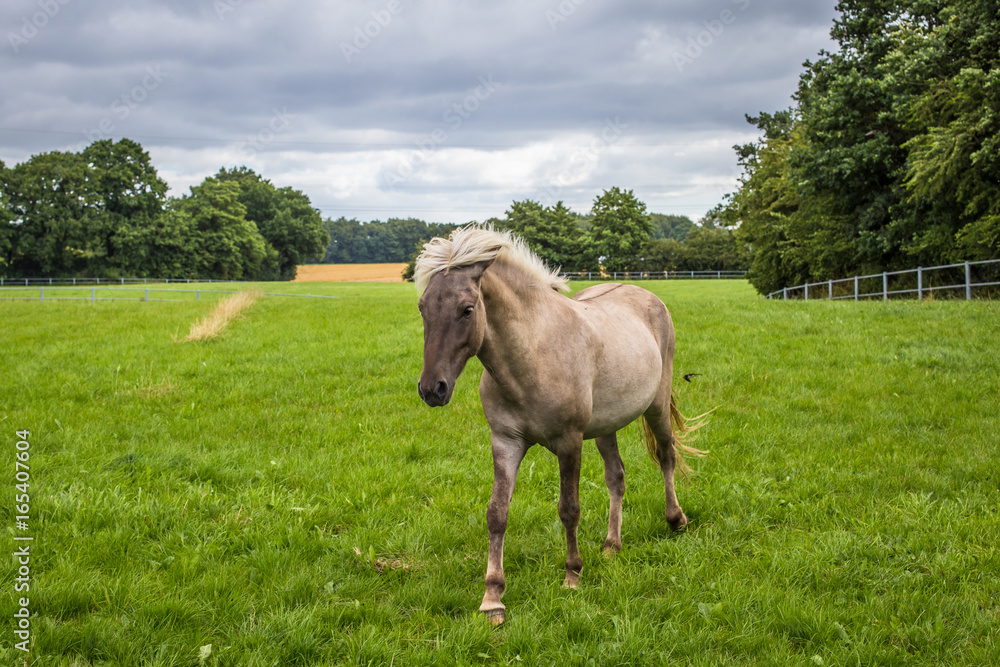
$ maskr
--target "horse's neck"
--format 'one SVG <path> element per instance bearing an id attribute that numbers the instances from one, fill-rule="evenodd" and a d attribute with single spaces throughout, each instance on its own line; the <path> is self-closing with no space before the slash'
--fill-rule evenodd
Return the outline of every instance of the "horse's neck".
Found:
<path id="1" fill-rule="evenodd" d="M 519 270 L 496 262 L 484 273 L 481 289 L 487 316 L 487 329 L 478 356 L 487 370 L 502 385 L 530 374 L 533 355 L 533 341 L 537 339 L 537 333 L 545 327 L 545 319 L 551 299 L 556 295 L 551 289 L 534 287 Z"/>

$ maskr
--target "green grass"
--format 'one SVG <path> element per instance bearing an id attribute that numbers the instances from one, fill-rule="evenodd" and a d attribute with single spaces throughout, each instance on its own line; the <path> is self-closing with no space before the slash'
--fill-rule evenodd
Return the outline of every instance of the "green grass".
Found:
<path id="1" fill-rule="evenodd" d="M 692 523 L 685 535 L 670 535 L 663 519 L 662 479 L 646 455 L 634 424 L 620 438 L 627 472 L 622 553 L 610 560 L 601 556 L 608 507 L 599 455 L 587 442 L 581 486 L 583 571 L 579 590 L 561 589 L 565 544 L 556 509 L 558 477 L 555 457 L 535 447 L 522 465 L 506 542 L 508 623 L 493 630 L 478 613 L 486 555 L 485 509 L 493 479 L 487 429 L 475 391 L 481 366 L 471 361 L 449 407 L 431 410 L 416 395 L 423 346 L 415 293 L 409 285 L 263 285 L 262 290 L 333 294 L 338 300 L 265 297 L 214 343 L 179 343 L 193 321 L 209 312 L 217 296 L 171 302 L 103 301 L 0 302 L 0 442 L 9 462 L 0 489 L 3 527 L 13 550 L 15 430 L 30 429 L 33 646 L 28 665 L 605 665 L 980 665 L 1000 663 L 1000 307 L 994 302 L 777 302 L 758 299 L 744 282 L 675 281 L 644 284 L 665 299 L 678 331 L 677 372 L 703 375 L 676 386 L 679 405 L 690 416 L 717 406 L 695 444 L 712 452 L 691 462 L 696 472 L 678 496 Z M 5 560 L 0 613 L 13 628 L 15 560 Z M 0 645 L 2 664 L 23 664 L 9 629 Z"/>

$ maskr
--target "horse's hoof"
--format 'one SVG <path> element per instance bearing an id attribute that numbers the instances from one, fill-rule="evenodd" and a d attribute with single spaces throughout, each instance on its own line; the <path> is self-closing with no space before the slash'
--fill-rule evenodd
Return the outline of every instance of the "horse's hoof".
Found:
<path id="1" fill-rule="evenodd" d="M 609 558 L 614 556 L 621 551 L 622 547 L 620 543 L 617 543 L 611 540 L 606 540 L 602 552 L 604 556 Z"/>
<path id="2" fill-rule="evenodd" d="M 567 575 L 566 579 L 564 580 L 563 587 L 569 589 L 575 589 L 578 587 L 579 579 L 578 575 L 575 576 Z"/>
<path id="3" fill-rule="evenodd" d="M 684 531 L 688 525 L 689 521 L 685 514 L 681 513 L 680 516 L 674 519 L 668 519 L 668 523 L 670 527 L 673 531 L 680 532 Z"/>
<path id="4" fill-rule="evenodd" d="M 497 626 L 502 625 L 505 621 L 505 609 L 501 608 L 488 610 L 483 612 L 488 622 L 493 626 Z"/>

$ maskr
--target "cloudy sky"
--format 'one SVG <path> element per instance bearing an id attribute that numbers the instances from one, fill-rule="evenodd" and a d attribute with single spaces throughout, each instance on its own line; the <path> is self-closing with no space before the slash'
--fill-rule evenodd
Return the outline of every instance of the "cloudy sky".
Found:
<path id="1" fill-rule="evenodd" d="M 130 137 L 141 143 L 176 196 L 223 166 L 247 165 L 276 184 L 302 189 L 325 216 L 367 220 L 411 216 L 431 221 L 464 222 L 502 215 L 512 201 L 531 198 L 548 205 L 563 199 L 573 210 L 587 211 L 597 195 L 613 185 L 634 190 L 650 211 L 699 217 L 733 189 L 739 173 L 732 146 L 757 137 L 743 114 L 788 108 L 804 61 L 833 46 L 829 38 L 836 0 L 426 0 L 320 1 L 210 0 L 6 0 L 0 10 L 0 157 L 9 167 L 43 151 L 80 149 L 95 139 Z"/>

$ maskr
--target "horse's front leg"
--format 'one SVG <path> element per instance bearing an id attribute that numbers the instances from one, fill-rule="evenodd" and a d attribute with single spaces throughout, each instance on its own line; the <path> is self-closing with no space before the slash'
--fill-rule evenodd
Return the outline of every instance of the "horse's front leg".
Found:
<path id="1" fill-rule="evenodd" d="M 487 512 L 487 524 L 489 535 L 488 563 L 485 579 L 485 593 L 480 609 L 492 624 L 498 625 L 505 621 L 505 605 L 500 601 L 506 587 L 503 569 L 503 544 L 507 523 L 508 512 L 520 464 L 529 446 L 523 442 L 515 439 L 504 438 L 492 433 L 492 451 L 494 463 L 494 484 Z"/>
<path id="2" fill-rule="evenodd" d="M 579 433 L 567 436 L 556 450 L 559 462 L 560 474 L 560 495 L 558 503 L 558 513 L 566 531 L 567 550 L 565 587 L 576 588 L 579 581 L 579 575 L 582 568 L 582 558 L 578 548 L 577 529 L 580 520 L 579 483 L 581 467 L 582 437 Z"/>

